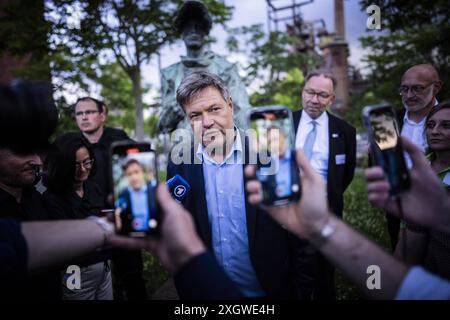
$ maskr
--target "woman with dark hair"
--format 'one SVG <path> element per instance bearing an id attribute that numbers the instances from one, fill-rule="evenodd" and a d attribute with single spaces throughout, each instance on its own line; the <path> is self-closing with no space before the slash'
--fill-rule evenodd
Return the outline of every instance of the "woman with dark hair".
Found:
<path id="1" fill-rule="evenodd" d="M 50 215 L 55 219 L 82 219 L 92 216 L 99 216 L 104 205 L 104 197 L 100 189 L 95 183 L 88 180 L 89 176 L 95 172 L 95 163 L 94 154 L 89 142 L 79 133 L 67 133 L 57 139 L 48 155 L 44 164 L 44 171 L 47 173 L 43 181 L 47 189 L 43 196 Z M 106 251 L 98 251 L 91 255 L 72 262 L 70 267 L 63 272 L 63 298 L 69 300 L 76 300 L 97 299 L 102 300 L 113 299 L 111 274 Z M 73 276 L 77 272 L 73 265 L 78 266 L 80 271 L 79 283 Z"/>
<path id="2" fill-rule="evenodd" d="M 405 260 L 411 264 L 421 264 L 430 271 L 450 280 L 450 235 L 444 233 L 421 228 L 411 224 L 404 224 L 403 227 L 406 228 L 406 250 L 407 256 Z M 431 166 L 441 180 L 450 197 L 450 101 L 446 101 L 441 103 L 433 108 L 428 115 L 425 122 L 425 133 L 428 145 L 428 151 L 427 156 Z M 403 244 L 401 240 L 396 250 L 396 255 L 400 257 Z M 433 190 L 428 191 L 433 193 Z"/>

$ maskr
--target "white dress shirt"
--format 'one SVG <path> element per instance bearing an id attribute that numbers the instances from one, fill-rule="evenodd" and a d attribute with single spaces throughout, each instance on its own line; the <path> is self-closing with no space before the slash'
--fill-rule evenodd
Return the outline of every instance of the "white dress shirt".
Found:
<path id="1" fill-rule="evenodd" d="M 401 136 L 409 139 L 416 145 L 424 152 L 425 152 L 428 146 L 426 138 L 425 129 L 425 124 L 426 116 L 418 123 L 412 121 L 409 117 L 409 113 L 410 112 L 406 111 L 403 120 L 403 125 L 401 133 Z M 410 169 L 412 166 L 412 161 L 407 153 L 405 157 L 407 163 L 407 167 Z M 437 100 L 435 100 L 435 105 L 439 104 Z"/>
<path id="2" fill-rule="evenodd" d="M 323 112 L 318 118 L 314 119 L 317 123 L 317 135 L 314 143 L 310 162 L 312 166 L 319 174 L 323 176 L 326 183 L 327 181 L 329 154 L 329 118 L 326 112 Z M 300 120 L 295 141 L 295 149 L 302 149 L 305 143 L 306 137 L 313 127 L 312 123 L 313 119 L 303 110 Z"/>

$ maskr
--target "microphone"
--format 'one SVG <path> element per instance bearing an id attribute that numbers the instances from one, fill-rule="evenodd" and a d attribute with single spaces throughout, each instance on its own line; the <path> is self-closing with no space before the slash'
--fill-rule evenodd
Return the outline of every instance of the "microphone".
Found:
<path id="1" fill-rule="evenodd" d="M 169 188 L 171 193 L 173 197 L 176 201 L 181 203 L 182 201 L 186 196 L 191 187 L 187 181 L 179 175 L 177 174 L 167 181 L 166 183 Z"/>

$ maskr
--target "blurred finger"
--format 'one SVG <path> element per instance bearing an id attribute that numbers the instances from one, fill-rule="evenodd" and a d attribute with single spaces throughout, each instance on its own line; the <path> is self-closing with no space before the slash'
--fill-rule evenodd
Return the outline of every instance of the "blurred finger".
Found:
<path id="1" fill-rule="evenodd" d="M 259 193 L 261 189 L 261 183 L 258 181 L 255 180 L 247 182 L 246 187 L 247 191 L 250 193 Z"/>
<path id="2" fill-rule="evenodd" d="M 367 180 L 370 181 L 380 180 L 384 180 L 384 173 L 383 169 L 379 166 L 374 166 L 376 167 L 371 167 L 364 170 L 364 174 Z"/>
<path id="3" fill-rule="evenodd" d="M 244 173 L 247 178 L 251 178 L 255 176 L 256 172 L 256 166 L 254 165 L 247 165 L 244 170 Z"/>
<path id="4" fill-rule="evenodd" d="M 251 205 L 259 205 L 261 201 L 261 197 L 259 193 L 255 194 L 253 194 L 249 195 L 248 200 Z"/>
<path id="5" fill-rule="evenodd" d="M 372 182 L 367 184 L 367 191 L 370 192 L 384 192 L 388 193 L 390 189 L 390 185 L 389 182 L 385 181 L 378 181 L 376 182 Z"/>
<path id="6" fill-rule="evenodd" d="M 164 212 L 164 214 L 170 213 L 176 211 L 183 210 L 183 209 L 180 204 L 175 201 L 172 197 L 166 184 L 160 184 L 157 189 L 157 197 L 158 201 Z"/>

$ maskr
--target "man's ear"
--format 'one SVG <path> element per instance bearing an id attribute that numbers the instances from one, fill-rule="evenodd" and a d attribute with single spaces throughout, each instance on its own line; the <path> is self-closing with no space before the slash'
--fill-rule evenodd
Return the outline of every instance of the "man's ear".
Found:
<path id="1" fill-rule="evenodd" d="M 435 81 L 433 85 L 433 93 L 435 97 L 439 92 L 441 89 L 443 85 L 443 82 L 440 80 L 436 81 Z"/>
<path id="2" fill-rule="evenodd" d="M 101 119 L 101 120 L 105 125 L 106 123 L 107 115 L 107 111 L 105 107 L 102 107 L 102 112 L 100 113 Z"/>
<path id="3" fill-rule="evenodd" d="M 336 99 L 336 97 L 335 93 L 333 93 L 331 99 L 330 98 L 330 102 L 329 106 L 333 105 Z"/>
<path id="4" fill-rule="evenodd" d="M 228 107 L 231 108 L 231 112 L 233 113 L 233 102 L 231 97 L 230 95 L 228 103 Z"/>

